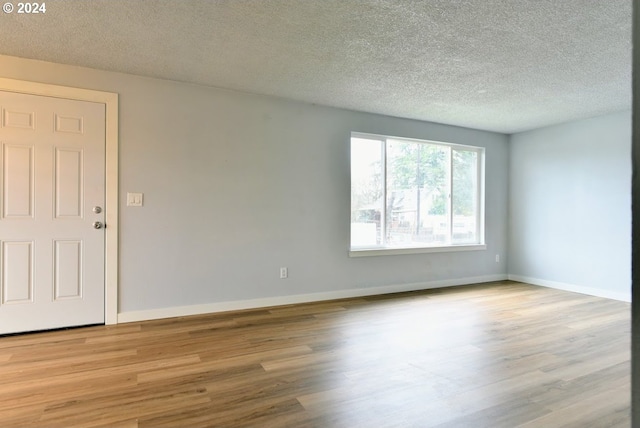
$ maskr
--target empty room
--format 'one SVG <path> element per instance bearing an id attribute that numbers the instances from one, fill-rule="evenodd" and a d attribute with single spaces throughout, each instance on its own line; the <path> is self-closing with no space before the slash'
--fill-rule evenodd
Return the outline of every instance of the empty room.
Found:
<path id="1" fill-rule="evenodd" d="M 598 1 L 218 0 L 56 0 L 28 3 L 6 0 L 0 18 L 0 427 L 631 427 L 631 291 L 632 1 Z"/>

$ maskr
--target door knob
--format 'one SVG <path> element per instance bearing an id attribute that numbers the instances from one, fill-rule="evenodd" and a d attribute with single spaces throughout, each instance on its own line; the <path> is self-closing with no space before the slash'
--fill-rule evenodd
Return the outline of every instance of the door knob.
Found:
<path id="1" fill-rule="evenodd" d="M 93 223 L 93 227 L 96 229 L 102 229 L 104 226 L 105 225 L 101 222 L 97 221 Z"/>

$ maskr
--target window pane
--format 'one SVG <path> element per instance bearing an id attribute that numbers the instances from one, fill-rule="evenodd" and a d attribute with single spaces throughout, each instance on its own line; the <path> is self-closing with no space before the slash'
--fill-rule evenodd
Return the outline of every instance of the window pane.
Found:
<path id="1" fill-rule="evenodd" d="M 453 195 L 452 204 L 453 216 L 452 239 L 453 243 L 478 243 L 479 239 L 477 231 L 478 220 L 477 216 L 478 210 L 477 180 L 478 154 L 476 151 L 457 150 L 456 148 L 453 152 Z"/>
<path id="2" fill-rule="evenodd" d="M 387 140 L 387 190 L 386 213 L 387 220 L 386 235 L 386 244 L 392 247 L 438 245 L 448 242 L 449 223 L 447 214 L 448 206 L 448 148 L 436 145 L 393 140 Z"/>
<path id="3" fill-rule="evenodd" d="M 383 210 L 383 141 L 356 138 L 351 138 L 351 247 L 369 247 L 383 244 L 381 238 L 381 217 Z"/>

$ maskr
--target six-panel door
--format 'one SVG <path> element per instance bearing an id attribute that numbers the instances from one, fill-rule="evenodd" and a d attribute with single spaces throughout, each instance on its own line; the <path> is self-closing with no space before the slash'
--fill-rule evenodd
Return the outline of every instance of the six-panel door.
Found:
<path id="1" fill-rule="evenodd" d="M 104 223 L 105 183 L 105 104 L 5 92 L 0 92 L 0 334 L 100 323 L 104 323 L 104 228 L 95 228 L 94 222 Z"/>

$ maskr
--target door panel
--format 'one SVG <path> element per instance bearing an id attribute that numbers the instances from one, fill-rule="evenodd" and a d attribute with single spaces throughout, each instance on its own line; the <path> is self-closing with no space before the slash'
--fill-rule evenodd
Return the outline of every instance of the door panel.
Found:
<path id="1" fill-rule="evenodd" d="M 4 170 L 4 190 L 3 194 L 4 210 L 4 217 L 7 218 L 33 217 L 34 183 L 34 165 L 33 146 L 27 145 L 14 145 L 4 144 L 3 166 Z"/>
<path id="2" fill-rule="evenodd" d="M 82 175 L 83 171 L 83 150 L 55 148 L 55 169 L 54 173 L 55 181 L 55 218 L 80 218 L 82 215 L 82 199 L 83 191 L 82 187 L 83 183 Z"/>
<path id="3" fill-rule="evenodd" d="M 3 255 L 2 262 L 2 294 L 3 296 L 2 303 L 6 304 L 27 303 L 32 303 L 33 289 L 33 273 L 34 269 L 33 260 L 33 242 L 3 242 L 2 251 Z"/>
<path id="4" fill-rule="evenodd" d="M 3 124 L 5 128 L 13 128 L 30 129 L 34 129 L 35 117 L 35 113 L 32 111 L 17 111 L 3 108 Z"/>
<path id="5" fill-rule="evenodd" d="M 80 274 L 82 267 L 82 241 L 66 241 L 56 240 L 54 250 L 54 260 L 55 280 L 54 284 L 55 294 L 55 300 L 78 298 L 82 298 L 82 277 Z"/>
<path id="6" fill-rule="evenodd" d="M 0 131 L 0 213 L 0 334 L 100 323 L 104 323 L 104 229 L 93 229 L 93 221 L 105 222 L 105 104 L 13 93 L 0 91 L 0 108 L 2 112 Z M 95 205 L 104 208 L 100 214 L 92 212 Z"/>

